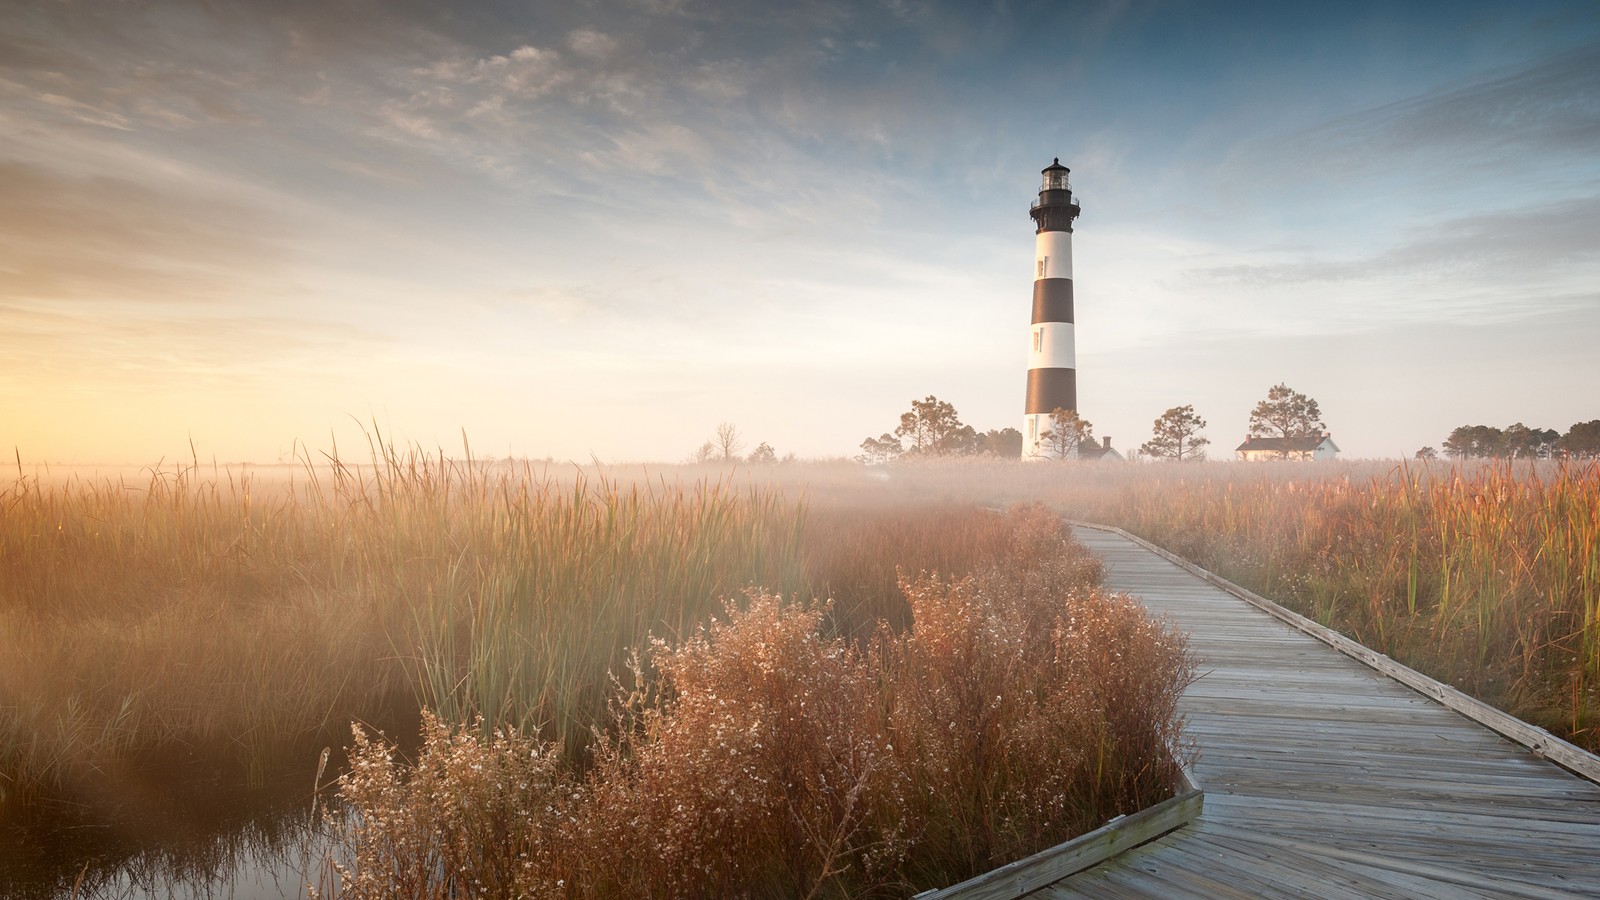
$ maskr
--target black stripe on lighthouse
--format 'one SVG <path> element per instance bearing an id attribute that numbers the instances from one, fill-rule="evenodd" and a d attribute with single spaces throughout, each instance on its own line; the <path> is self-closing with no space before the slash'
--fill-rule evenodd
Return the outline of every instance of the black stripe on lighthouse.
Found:
<path id="1" fill-rule="evenodd" d="M 1066 368 L 1037 368 L 1028 370 L 1026 402 L 1026 410 L 1029 415 L 1041 414 L 1047 415 L 1057 408 L 1076 410 L 1076 370 Z"/>
<path id="2" fill-rule="evenodd" d="M 1047 458 L 1042 436 L 1051 429 L 1050 415 L 1056 408 L 1077 411 L 1076 392 L 1075 337 L 1071 242 L 1073 222 L 1081 208 L 1072 196 L 1068 180 L 1069 170 L 1056 160 L 1042 172 L 1043 180 L 1038 199 L 1029 211 L 1036 224 L 1035 278 L 1030 329 L 1030 347 L 1023 430 L 1025 460 Z"/>
<path id="3" fill-rule="evenodd" d="M 1074 322 L 1073 311 L 1073 281 L 1069 278 L 1044 278 L 1035 281 L 1033 294 L 1032 323 L 1037 324 L 1047 322 Z"/>
<path id="4" fill-rule="evenodd" d="M 1031 332 L 1031 345 L 1025 408 L 1025 415 L 1047 415 L 1059 408 L 1076 411 L 1075 337 L 1073 319 L 1073 283 L 1071 278 L 1046 277 L 1035 280 Z M 1050 233 L 1052 249 L 1058 253 L 1063 250 L 1062 239 L 1071 240 L 1064 232 Z"/>

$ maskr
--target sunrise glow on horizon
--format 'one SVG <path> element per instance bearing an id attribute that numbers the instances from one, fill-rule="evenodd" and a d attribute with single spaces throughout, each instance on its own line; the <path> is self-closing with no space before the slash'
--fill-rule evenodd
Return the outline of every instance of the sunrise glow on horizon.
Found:
<path id="1" fill-rule="evenodd" d="M 1345 458 L 1407 456 L 1464 423 L 1565 429 L 1600 413 L 1600 22 L 1591 3 L 1467 4 L 916 3 L 761 5 L 662 0 L 559 4 L 20 3 L 0 15 L 0 446 L 26 463 L 135 464 L 189 457 L 274 464 L 376 427 L 398 442 L 504 456 L 614 462 L 683 460 L 724 421 L 783 455 L 848 457 L 926 394 L 950 401 L 977 430 L 1017 426 L 1022 416 L 1035 232 L 1027 210 L 1053 157 L 1068 166 L 1083 210 L 1073 235 L 1077 403 L 1098 434 L 1136 448 L 1166 408 L 1193 403 L 1220 459 L 1244 438 L 1249 409 L 1280 381 L 1317 399 Z"/>

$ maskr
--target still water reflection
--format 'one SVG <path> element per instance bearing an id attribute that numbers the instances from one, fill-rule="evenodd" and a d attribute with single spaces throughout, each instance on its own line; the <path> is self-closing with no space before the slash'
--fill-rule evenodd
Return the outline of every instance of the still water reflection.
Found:
<path id="1" fill-rule="evenodd" d="M 33 797 L 26 806 L 8 803 L 0 823 L 0 897 L 22 900 L 63 900 L 67 898 L 233 898 L 237 900 L 273 900 L 305 896 L 307 885 L 327 887 L 332 874 L 327 863 L 332 849 L 318 819 L 312 819 L 314 754 L 307 766 L 274 779 L 264 788 L 249 789 L 242 779 L 216 775 L 176 780 L 169 771 L 148 776 L 138 790 L 113 802 L 68 796 Z"/>

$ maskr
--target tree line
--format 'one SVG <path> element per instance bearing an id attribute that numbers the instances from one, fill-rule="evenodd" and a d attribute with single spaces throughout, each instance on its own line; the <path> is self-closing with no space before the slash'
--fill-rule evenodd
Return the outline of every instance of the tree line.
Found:
<path id="1" fill-rule="evenodd" d="M 913 400 L 909 411 L 900 415 L 900 425 L 876 438 L 869 437 L 860 444 L 862 452 L 856 459 L 867 464 L 880 464 L 903 458 L 972 456 L 1020 457 L 1023 446 L 1023 435 L 1015 428 L 992 429 L 983 433 L 961 422 L 956 407 L 929 394 L 923 401 Z"/>
<path id="2" fill-rule="evenodd" d="M 1562 457 L 1590 459 L 1600 457 L 1600 419 L 1574 423 L 1564 435 L 1552 429 L 1531 427 L 1519 422 L 1505 428 L 1483 425 L 1465 425 L 1454 428 L 1442 445 L 1444 454 L 1455 459 L 1490 458 L 1513 459 L 1546 459 Z M 1439 454 L 1435 448 L 1426 445 L 1414 455 L 1419 459 L 1436 458 Z"/>
<path id="3" fill-rule="evenodd" d="M 913 402 L 892 431 L 863 440 L 856 461 L 878 465 L 903 458 L 974 457 L 1019 458 L 1024 451 L 1024 436 L 1011 427 L 981 432 L 962 422 L 954 405 L 931 395 Z M 1600 458 L 1600 419 L 1574 423 L 1565 434 L 1517 423 L 1505 428 L 1467 424 L 1454 429 L 1442 444 L 1443 454 L 1452 458 Z M 1310 438 L 1327 431 L 1317 401 L 1279 382 L 1251 411 L 1248 434 L 1255 438 Z M 1181 462 L 1204 460 L 1210 440 L 1203 435 L 1206 422 L 1191 404 L 1170 408 L 1153 421 L 1152 436 L 1137 449 L 1145 457 Z M 1074 411 L 1057 408 L 1051 414 L 1048 428 L 1040 435 L 1035 453 L 1046 458 L 1060 460 L 1076 458 L 1082 448 L 1094 446 L 1093 425 Z M 719 425 L 715 436 L 690 455 L 690 462 L 732 461 L 767 464 L 779 462 L 775 449 L 763 441 L 748 457 L 740 456 L 745 445 L 736 427 L 726 422 Z M 1426 446 L 1415 452 L 1416 459 L 1434 459 L 1441 455 L 1437 448 Z M 1287 458 L 1291 453 L 1286 444 L 1280 455 Z"/>
<path id="4" fill-rule="evenodd" d="M 1014 427 L 980 433 L 961 422 L 954 406 L 931 395 L 922 400 L 914 400 L 893 431 L 863 440 L 857 460 L 869 464 L 880 464 L 903 458 L 973 456 L 1020 457 L 1024 449 L 1024 436 Z M 1257 404 L 1250 416 L 1250 434 L 1255 437 L 1292 438 L 1320 435 L 1325 429 L 1317 401 L 1281 383 L 1270 388 L 1266 398 Z M 1147 457 L 1177 461 L 1203 460 L 1210 441 L 1202 433 L 1207 424 L 1191 404 L 1170 408 L 1154 421 L 1151 439 L 1138 448 Z M 1081 449 L 1094 446 L 1093 425 L 1075 411 L 1056 408 L 1050 415 L 1048 428 L 1040 434 L 1034 453 L 1049 459 L 1062 460 L 1079 457 Z"/>

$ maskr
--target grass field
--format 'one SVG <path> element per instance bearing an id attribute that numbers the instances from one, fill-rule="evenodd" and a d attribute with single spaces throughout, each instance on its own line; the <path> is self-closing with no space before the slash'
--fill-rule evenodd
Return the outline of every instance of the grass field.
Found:
<path id="1" fill-rule="evenodd" d="M 413 753 L 421 710 L 429 710 L 460 742 L 465 722 L 481 747 L 513 732 L 562 758 L 561 779 L 586 779 L 599 770 L 637 794 L 648 754 L 676 759 L 661 741 L 671 717 L 687 715 L 693 669 L 673 654 L 713 654 L 752 628 L 792 637 L 821 674 L 849 659 L 855 682 L 876 684 L 877 699 L 847 711 L 879 711 L 879 719 L 832 723 L 850 734 L 879 735 L 907 728 L 912 709 L 945 701 L 910 688 L 938 682 L 927 653 L 913 654 L 889 636 L 932 635 L 909 627 L 957 595 L 971 612 L 1010 596 L 992 585 L 977 597 L 963 580 L 1007 558 L 1018 572 L 1034 563 L 1017 555 L 1018 521 L 968 500 L 911 490 L 855 467 L 822 465 L 735 472 L 707 469 L 580 471 L 480 463 L 378 446 L 362 466 L 328 458 L 270 478 L 189 464 L 112 480 L 25 474 L 0 492 L 0 620 L 10 651 L 0 661 L 0 782 L 7 817 L 28 816 L 32 805 L 131 808 L 177 792 L 150 773 L 168 767 L 182 780 L 220 767 L 263 787 L 310 766 L 323 742 L 348 743 L 350 721 L 398 736 Z M 918 853 L 885 850 L 883 871 L 808 875 L 819 883 L 877 884 L 876 877 L 951 879 L 1006 858 L 1042 833 L 1054 839 L 1147 800 L 1165 771 L 1139 756 L 1121 770 L 1099 751 L 1073 751 L 1063 733 L 1032 747 L 1030 759 L 1094 758 L 1113 781 L 1056 792 L 1060 810 L 1025 827 L 1014 813 L 1003 826 L 971 807 L 1023 771 L 997 750 L 986 775 L 965 774 L 966 808 L 906 807 L 896 818 L 921 823 Z M 614 681 L 645 648 L 637 731 L 617 728 Z M 1009 697 L 1025 670 L 964 666 L 947 677 L 988 678 L 979 695 Z M 1035 616 L 1023 622 L 949 620 L 972 636 L 1026 625 L 1035 644 L 1047 623 Z M 1160 737 L 1142 751 L 1166 753 L 1174 722 L 1144 703 L 1139 717 Z M 892 756 L 897 777 L 942 785 L 911 757 Z M 936 752 L 908 737 L 895 743 L 902 754 Z M 1169 655 L 1166 685 L 1182 680 L 1181 659 Z M 1064 546 L 1057 522 L 1046 514 L 1049 547 Z M 874 782 L 874 804 L 904 795 Z M 887 719 L 890 696 L 902 696 L 898 723 Z M 1051 597 L 1089 588 L 1065 579 Z M 818 697 L 838 695 L 826 680 L 813 682 Z M 845 817 L 848 835 L 866 834 L 857 818 Z M 917 573 L 938 571 L 943 581 L 917 581 Z M 918 681 L 892 682 L 920 665 Z M 810 858 L 785 862 L 798 874 Z M 716 619 L 730 631 L 703 632 Z"/>
<path id="2" fill-rule="evenodd" d="M 884 491 L 995 503 L 1036 500 L 1072 517 L 1122 526 L 1439 679 L 1595 752 L 1600 744 L 1600 462 L 1523 462 L 1405 463 L 1394 461 L 1076 465 L 953 461 L 896 467 Z"/>
<path id="3" fill-rule="evenodd" d="M 751 467 L 567 468 L 481 463 L 378 446 L 361 466 L 327 458 L 268 477 L 190 465 L 111 480 L 22 474 L 0 493 L 0 688 L 0 802 L 11 817 L 38 796 L 135 805 L 160 788 L 135 775 L 173 758 L 232 768 L 259 784 L 307 766 L 324 742 L 346 743 L 351 720 L 409 741 L 424 707 L 438 712 L 432 745 L 464 740 L 459 725 L 483 718 L 469 736 L 481 749 L 509 739 L 553 745 L 569 780 L 610 764 L 616 785 L 646 778 L 634 766 L 670 735 L 674 678 L 691 680 L 681 654 L 707 659 L 751 629 L 785 637 L 827 666 L 851 656 L 880 694 L 871 709 L 895 710 L 889 674 L 931 664 L 894 656 L 905 648 L 879 642 L 878 621 L 907 636 L 961 581 L 1009 558 L 1016 524 L 988 508 L 1034 499 L 1071 516 L 1121 525 L 1507 710 L 1595 750 L 1600 664 L 1600 470 L 1595 465 L 1323 463 L 1086 466 L 962 461 L 870 469 L 844 462 Z M 942 864 L 897 855 L 893 877 L 937 881 L 993 858 L 955 839 L 996 827 L 947 809 L 960 828 L 943 836 Z M 643 660 L 662 680 L 635 700 L 637 743 L 617 744 L 613 681 L 651 634 L 663 640 Z M 900 581 L 900 572 L 941 571 L 941 586 Z M 837 723 L 845 733 L 879 735 L 886 723 Z M 729 632 L 699 630 L 718 616 Z M 723 605 L 762 587 L 744 607 Z M 784 861 L 791 874 L 819 862 Z"/>
<path id="4" fill-rule="evenodd" d="M 1148 618 L 1136 602 L 1099 591 L 1099 565 L 1068 538 L 1059 519 L 1038 506 L 979 516 L 1004 539 L 974 573 L 959 579 L 905 576 L 898 587 L 910 611 L 908 627 L 839 633 L 827 603 L 793 603 L 755 590 L 684 640 L 656 640 L 617 696 L 618 724 L 599 739 L 594 764 L 579 772 L 557 749 L 507 729 L 488 737 L 430 720 L 426 744 L 413 766 L 397 762 L 394 747 L 359 730 L 352 771 L 342 784 L 341 845 L 354 848 L 337 880 L 345 897 L 450 897 L 468 889 L 509 897 L 890 897 L 960 881 L 1170 796 L 1183 750 L 1175 704 L 1191 673 L 1180 636 Z"/>
<path id="5" fill-rule="evenodd" d="M 1102 516 L 1406 663 L 1591 750 L 1600 749 L 1600 466 L 1548 464 L 1392 465 L 1375 471 L 1298 469 L 1293 478 L 1244 468 L 1199 470 L 1193 478 L 1138 480 L 1125 486 Z"/>

